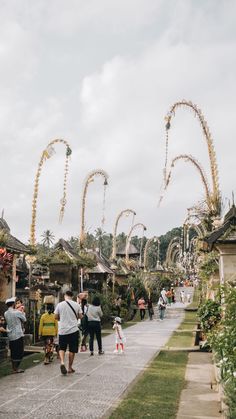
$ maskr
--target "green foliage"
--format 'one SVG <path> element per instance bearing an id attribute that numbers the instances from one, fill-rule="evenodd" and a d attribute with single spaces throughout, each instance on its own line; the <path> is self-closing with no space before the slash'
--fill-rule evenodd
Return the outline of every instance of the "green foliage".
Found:
<path id="1" fill-rule="evenodd" d="M 5 247 L 7 243 L 8 237 L 8 233 L 6 231 L 2 230 L 0 230 L 0 245 L 1 247 Z"/>
<path id="2" fill-rule="evenodd" d="M 217 330 L 215 330 L 210 338 L 210 342 L 213 348 L 216 353 L 220 368 L 222 381 L 223 380 L 226 397 L 226 401 L 229 407 L 230 418 L 236 417 L 236 400 L 235 396 L 236 392 L 236 288 L 230 287 L 224 289 L 225 301 L 225 311 L 224 316 Z"/>
<path id="3" fill-rule="evenodd" d="M 45 230 L 41 236 L 42 238 L 42 242 L 45 247 L 50 248 L 50 247 L 53 243 L 55 239 L 55 237 L 53 233 L 49 230 Z"/>
<path id="4" fill-rule="evenodd" d="M 181 237 L 182 232 L 182 228 L 180 227 L 176 227 L 166 233 L 166 234 L 159 237 L 160 243 L 160 259 L 163 263 L 164 262 L 166 258 L 166 254 L 168 246 L 171 240 L 176 236 Z"/>
<path id="5" fill-rule="evenodd" d="M 50 264 L 62 264 L 73 265 L 74 261 L 74 260 L 69 257 L 65 252 L 61 250 L 58 250 L 51 255 Z"/>
<path id="6" fill-rule="evenodd" d="M 223 384 L 227 403 L 229 410 L 229 418 L 236 418 L 236 400 L 235 396 L 236 392 L 236 288 L 228 286 L 223 289 L 222 292 L 224 296 L 224 314 L 220 322 L 215 325 L 210 331 L 207 336 L 210 344 L 216 355 L 216 359 L 220 368 L 221 379 Z"/>
<path id="7" fill-rule="evenodd" d="M 129 285 L 133 290 L 136 302 L 142 295 L 146 300 L 147 298 L 147 292 L 144 285 L 142 277 L 142 273 L 139 272 L 134 275 L 135 276 L 130 276 L 129 279 Z"/>
<path id="8" fill-rule="evenodd" d="M 199 277 L 204 281 L 208 281 L 211 275 L 212 275 L 218 271 L 219 269 L 219 258 L 218 254 L 214 252 L 210 252 L 210 253 L 204 255 L 203 259 L 199 266 Z"/>
<path id="9" fill-rule="evenodd" d="M 79 238 L 74 236 L 71 236 L 67 241 L 71 247 L 72 247 L 75 252 L 78 252 L 79 246 Z"/>
<path id="10" fill-rule="evenodd" d="M 220 321 L 221 317 L 221 307 L 219 302 L 214 301 L 210 300 L 206 300 L 204 303 L 199 306 L 198 313 L 200 319 L 200 323 L 201 327 L 206 334 L 208 332 Z"/>
<path id="11" fill-rule="evenodd" d="M 76 259 L 75 260 L 76 265 L 80 267 L 92 268 L 96 266 L 96 258 L 94 254 L 84 252 L 80 252 L 80 253 Z"/>

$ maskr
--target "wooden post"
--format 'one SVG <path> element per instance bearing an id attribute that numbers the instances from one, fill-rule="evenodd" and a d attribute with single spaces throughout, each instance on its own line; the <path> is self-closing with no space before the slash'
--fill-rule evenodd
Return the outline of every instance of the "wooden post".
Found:
<path id="1" fill-rule="evenodd" d="M 80 271 L 80 292 L 83 292 L 83 268 L 81 268 Z"/>
<path id="2" fill-rule="evenodd" d="M 16 263 L 17 255 L 15 254 L 13 254 L 13 258 L 12 271 L 12 287 L 11 291 L 12 297 L 15 297 L 16 295 Z"/>

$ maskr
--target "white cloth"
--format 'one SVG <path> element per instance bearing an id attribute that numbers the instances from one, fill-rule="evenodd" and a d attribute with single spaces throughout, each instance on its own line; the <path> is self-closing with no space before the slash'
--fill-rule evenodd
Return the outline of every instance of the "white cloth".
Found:
<path id="1" fill-rule="evenodd" d="M 126 339 L 122 329 L 121 325 L 120 325 L 116 323 L 113 326 L 114 331 L 115 329 L 115 338 L 116 344 L 123 343 L 127 342 L 126 341 Z"/>
<path id="2" fill-rule="evenodd" d="M 161 292 L 161 295 L 164 301 L 167 303 L 166 291 L 164 288 Z"/>
<path id="3" fill-rule="evenodd" d="M 61 302 L 56 306 L 55 310 L 55 314 L 59 315 L 58 330 L 59 335 L 65 335 L 69 334 L 74 333 L 79 330 L 78 329 L 78 320 L 76 316 L 77 315 L 82 314 L 82 311 L 80 305 L 72 300 L 68 300 L 69 304 L 72 306 L 75 311 L 75 314 L 73 311 L 66 301 Z"/>

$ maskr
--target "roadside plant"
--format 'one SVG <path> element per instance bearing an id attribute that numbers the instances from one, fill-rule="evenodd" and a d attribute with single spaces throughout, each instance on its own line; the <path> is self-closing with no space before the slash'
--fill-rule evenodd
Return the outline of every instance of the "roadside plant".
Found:
<path id="1" fill-rule="evenodd" d="M 228 286 L 223 289 L 224 300 L 223 313 L 222 319 L 216 327 L 212 329 L 208 336 L 208 340 L 215 354 L 216 361 L 220 371 L 220 375 L 224 390 L 226 402 L 228 406 L 228 418 L 232 419 L 236 417 L 236 343 L 236 287 Z"/>
<path id="2" fill-rule="evenodd" d="M 198 315 L 200 319 L 200 325 L 202 330 L 206 333 L 208 332 L 218 324 L 221 319 L 221 306 L 219 302 L 211 300 L 206 300 L 205 302 L 200 305 L 198 311 Z"/>

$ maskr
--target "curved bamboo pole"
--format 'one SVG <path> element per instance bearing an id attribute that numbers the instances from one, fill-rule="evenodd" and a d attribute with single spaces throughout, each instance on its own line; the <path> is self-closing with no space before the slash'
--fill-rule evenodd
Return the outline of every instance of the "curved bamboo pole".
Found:
<path id="1" fill-rule="evenodd" d="M 157 259 L 157 263 L 159 263 L 160 255 L 160 240 L 155 236 L 147 240 L 144 250 L 144 271 L 148 270 L 147 269 L 147 255 L 150 245 L 152 241 L 158 243 Z"/>
<path id="2" fill-rule="evenodd" d="M 126 256 L 125 261 L 126 259 L 126 264 L 128 264 L 129 260 L 129 254 L 128 249 L 129 251 L 130 242 L 132 235 L 133 232 L 136 228 L 141 227 L 143 230 L 143 232 L 147 230 L 146 226 L 145 225 L 141 223 L 138 223 L 134 225 L 131 229 L 127 237 L 126 242 Z"/>
<path id="3" fill-rule="evenodd" d="M 88 187 L 91 182 L 93 182 L 96 176 L 100 176 L 105 179 L 104 180 L 104 186 L 105 188 L 108 184 L 108 179 L 109 177 L 107 173 L 101 169 L 97 169 L 90 172 L 85 179 L 84 183 L 84 187 L 82 195 L 81 214 L 81 219 L 80 240 L 80 246 L 82 247 L 86 236 L 85 229 L 85 217 L 86 199 Z"/>
<path id="4" fill-rule="evenodd" d="M 220 202 L 220 195 L 218 175 L 218 168 L 216 159 L 216 155 L 215 151 L 212 137 L 206 121 L 203 115 L 201 110 L 194 104 L 190 101 L 184 100 L 177 102 L 173 105 L 165 118 L 166 122 L 166 144 L 164 176 L 164 180 L 166 181 L 167 170 L 168 158 L 169 132 L 171 125 L 171 121 L 175 114 L 176 109 L 182 107 L 187 107 L 193 110 L 194 114 L 198 117 L 206 142 L 207 142 L 208 152 L 210 163 L 212 183 L 213 193 L 213 198 L 215 202 Z"/>
<path id="5" fill-rule="evenodd" d="M 177 244 L 180 248 L 180 237 L 176 236 L 174 237 L 173 237 L 169 243 L 166 254 L 166 265 L 168 266 L 171 262 L 171 253 L 176 246 L 177 248 Z"/>
<path id="6" fill-rule="evenodd" d="M 115 260 L 116 258 L 116 242 L 117 230 L 119 221 L 123 215 L 130 216 L 128 215 L 133 214 L 133 218 L 135 217 L 136 213 L 131 209 L 126 209 L 122 211 L 118 214 L 118 215 L 116 219 L 115 225 L 114 226 L 113 239 L 112 256 L 112 260 Z"/>
<path id="7" fill-rule="evenodd" d="M 207 233 L 207 231 L 201 219 L 198 214 L 193 214 L 189 213 L 185 219 L 183 225 L 187 225 L 191 227 L 189 228 L 194 228 L 196 231 L 199 237 L 204 237 Z M 195 219 L 199 221 L 199 222 L 197 225 L 194 221 L 194 218 Z M 191 223 L 192 218 L 193 220 Z"/>
<path id="8" fill-rule="evenodd" d="M 61 143 L 66 146 L 66 155 L 64 171 L 63 191 L 63 195 L 61 201 L 60 215 L 59 220 L 62 221 L 66 204 L 66 190 L 68 171 L 68 161 L 70 154 L 71 156 L 72 151 L 69 144 L 66 140 L 60 139 L 56 139 L 51 141 L 43 151 L 39 162 L 34 183 L 34 190 L 32 204 L 32 214 L 30 232 L 30 245 L 35 246 L 36 239 L 35 236 L 36 223 L 37 203 L 38 197 L 39 181 L 43 164 L 46 160 L 50 158 L 55 152 L 53 146 L 54 144 Z"/>
<path id="9" fill-rule="evenodd" d="M 218 210 L 214 207 L 214 201 L 212 201 L 212 199 L 210 189 L 208 183 L 207 178 L 200 164 L 195 158 L 190 155 L 177 155 L 172 161 L 171 166 L 173 169 L 177 161 L 182 160 L 186 162 L 192 163 L 198 171 L 200 175 L 202 183 L 204 187 L 205 191 L 206 202 L 208 209 L 210 213 L 214 213 Z M 169 184 L 171 177 L 172 173 L 171 169 L 168 174 L 166 179 L 165 190 L 166 190 Z"/>

